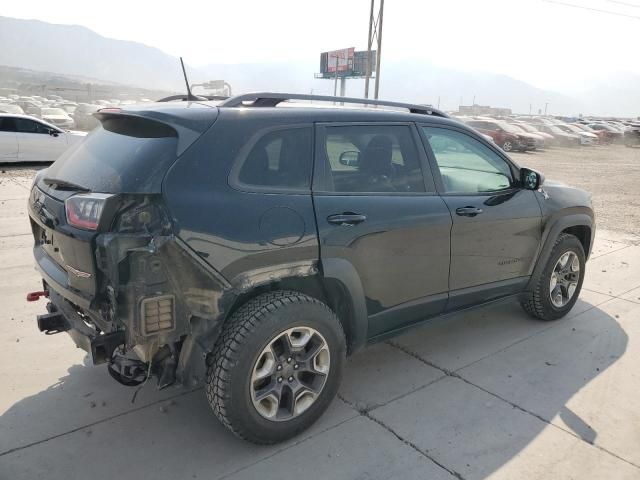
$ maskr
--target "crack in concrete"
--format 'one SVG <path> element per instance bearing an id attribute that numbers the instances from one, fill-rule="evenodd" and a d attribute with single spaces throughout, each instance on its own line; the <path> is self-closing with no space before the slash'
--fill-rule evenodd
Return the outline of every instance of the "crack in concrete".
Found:
<path id="1" fill-rule="evenodd" d="M 465 478 L 458 472 L 446 466 L 424 451 L 420 449 L 417 445 L 403 437 L 392 428 L 387 425 L 382 421 L 369 414 L 370 410 L 357 408 L 353 403 L 341 396 L 341 394 L 337 394 L 338 398 L 352 408 L 360 413 L 360 415 L 374 422 L 396 437 L 399 441 L 408 446 L 440 468 L 444 470 L 459 480 L 465 480 Z M 441 379 L 428 383 L 430 385 Z M 426 385 L 420 388 L 426 387 Z"/>

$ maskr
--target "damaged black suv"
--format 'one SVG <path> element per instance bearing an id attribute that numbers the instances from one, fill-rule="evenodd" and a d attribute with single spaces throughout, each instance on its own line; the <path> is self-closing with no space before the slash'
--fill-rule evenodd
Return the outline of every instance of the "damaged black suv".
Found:
<path id="1" fill-rule="evenodd" d="M 304 430 L 322 414 L 337 393 L 347 355 L 437 316 L 508 297 L 518 298 L 527 312 L 545 321 L 561 318 L 573 307 L 580 291 L 596 227 L 589 194 L 580 190 L 545 181 L 540 173 L 520 167 L 499 148 L 468 127 L 427 106 L 341 98 L 350 105 L 366 103 L 368 108 L 318 107 L 303 102 L 336 102 L 336 98 L 265 93 L 245 95 L 219 102 L 191 101 L 104 109 L 96 113 L 100 126 L 35 178 L 29 204 L 36 262 L 43 279 L 43 289 L 29 294 L 30 300 L 48 296 L 47 313 L 38 317 L 38 327 L 47 334 L 66 331 L 96 364 L 106 363 L 110 374 L 124 385 L 138 385 L 153 375 L 161 388 L 175 383 L 191 387 L 204 384 L 210 405 L 221 422 L 240 437 L 259 443 L 279 442 Z"/>

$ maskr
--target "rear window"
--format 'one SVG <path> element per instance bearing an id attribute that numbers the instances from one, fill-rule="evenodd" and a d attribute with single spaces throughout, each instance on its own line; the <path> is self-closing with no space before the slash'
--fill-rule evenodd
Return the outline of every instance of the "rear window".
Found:
<path id="1" fill-rule="evenodd" d="M 176 159 L 178 139 L 176 131 L 161 123 L 145 119 L 116 117 L 103 120 L 102 124 L 86 137 L 68 150 L 48 169 L 45 177 L 63 180 L 85 187 L 94 192 L 111 193 L 160 193 L 163 175 Z"/>

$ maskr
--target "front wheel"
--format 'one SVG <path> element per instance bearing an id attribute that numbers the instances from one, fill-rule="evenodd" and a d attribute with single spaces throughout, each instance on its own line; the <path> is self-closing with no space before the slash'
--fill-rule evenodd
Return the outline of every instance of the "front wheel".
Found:
<path id="1" fill-rule="evenodd" d="M 571 309 L 577 300 L 583 283 L 585 270 L 585 254 L 582 244 L 575 235 L 561 234 L 556 241 L 545 266 L 533 280 L 534 284 L 532 291 L 526 293 L 521 303 L 526 312 L 539 319 L 548 321 L 558 319 L 566 315 Z"/>
<path id="2" fill-rule="evenodd" d="M 341 324 L 330 308 L 318 300 L 300 293 L 288 291 L 277 291 L 263 294 L 251 300 L 233 314 L 217 342 L 211 357 L 207 377 L 206 393 L 210 404 L 218 419 L 237 436 L 255 443 L 266 444 L 280 442 L 296 435 L 306 429 L 320 417 L 335 396 L 341 379 L 345 361 L 346 343 Z"/>
<path id="3" fill-rule="evenodd" d="M 502 144 L 502 148 L 505 152 L 509 152 L 512 151 L 514 147 L 512 142 L 508 140 L 507 140 Z"/>

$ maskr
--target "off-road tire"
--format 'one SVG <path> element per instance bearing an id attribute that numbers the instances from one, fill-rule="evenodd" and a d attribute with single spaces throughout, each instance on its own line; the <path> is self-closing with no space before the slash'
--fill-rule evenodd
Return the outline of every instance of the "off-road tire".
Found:
<path id="1" fill-rule="evenodd" d="M 343 374 L 346 352 L 345 336 L 340 321 L 329 307 L 315 298 L 293 291 L 276 291 L 259 295 L 238 309 L 226 323 L 207 362 L 206 394 L 210 405 L 220 422 L 238 437 L 259 444 L 270 444 L 283 441 L 300 433 L 312 425 L 328 407 L 337 392 Z M 283 331 L 296 326 L 312 327 L 323 336 L 330 351 L 331 366 L 321 392 L 312 405 L 298 416 L 286 421 L 272 421 L 261 416 L 254 406 L 251 396 L 250 379 L 257 357 L 273 337 Z"/>
<path id="2" fill-rule="evenodd" d="M 533 280 L 533 287 L 530 292 L 526 292 L 521 300 L 521 304 L 524 310 L 529 314 L 538 319 L 546 321 L 552 321 L 564 317 L 573 307 L 579 296 L 585 273 L 585 254 L 584 249 L 580 241 L 574 235 L 562 233 L 557 238 L 548 258 L 545 266 Z M 552 272 L 560 257 L 568 251 L 574 252 L 577 256 L 580 263 L 580 275 L 576 289 L 568 303 L 560 308 L 556 307 L 551 301 L 550 294 L 550 280 Z"/>

